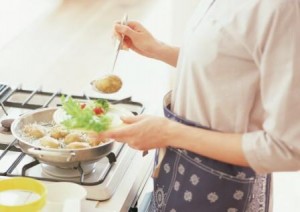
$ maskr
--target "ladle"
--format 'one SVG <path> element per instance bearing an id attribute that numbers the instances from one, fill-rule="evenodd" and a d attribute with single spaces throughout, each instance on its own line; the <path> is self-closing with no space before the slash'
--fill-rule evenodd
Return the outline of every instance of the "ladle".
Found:
<path id="1" fill-rule="evenodd" d="M 92 81 L 91 84 L 94 89 L 95 90 L 99 92 L 108 94 L 110 93 L 114 93 L 118 91 L 119 91 L 122 86 L 122 81 L 120 77 L 114 74 L 113 74 L 115 66 L 119 53 L 120 50 L 123 44 L 124 35 L 122 35 L 121 40 L 117 39 L 116 49 L 113 62 L 112 68 L 110 74 L 108 74 L 98 79 Z M 122 25 L 126 25 L 128 20 L 128 16 L 129 15 L 125 14 L 121 22 Z"/>

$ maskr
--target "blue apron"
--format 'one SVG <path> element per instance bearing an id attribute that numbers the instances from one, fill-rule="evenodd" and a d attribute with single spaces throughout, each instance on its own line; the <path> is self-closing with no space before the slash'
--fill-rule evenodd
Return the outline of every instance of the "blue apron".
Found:
<path id="1" fill-rule="evenodd" d="M 204 212 L 268 212 L 271 175 L 263 175 L 257 174 L 250 168 L 233 165 L 207 158 L 189 151 L 168 147 L 162 160 L 160 166 L 160 170 L 157 177 L 154 180 L 154 189 L 152 199 L 148 211 L 153 211 L 158 212 L 162 211 L 173 212 L 191 212 L 195 211 Z M 164 104 L 164 112 L 166 117 L 181 123 L 195 127 L 206 128 L 198 124 L 178 116 L 170 110 L 170 93 L 165 97 Z M 158 154 L 155 159 L 157 163 Z"/>

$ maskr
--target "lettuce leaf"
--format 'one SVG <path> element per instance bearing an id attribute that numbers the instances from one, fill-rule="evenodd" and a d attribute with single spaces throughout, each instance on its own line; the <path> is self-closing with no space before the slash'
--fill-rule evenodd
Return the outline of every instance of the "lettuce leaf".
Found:
<path id="1" fill-rule="evenodd" d="M 109 108 L 109 102 L 103 99 L 95 100 L 91 100 L 84 109 L 81 107 L 81 103 L 75 100 L 70 97 L 66 98 L 65 96 L 61 96 L 61 98 L 62 106 L 64 110 L 70 117 L 70 118 L 63 121 L 62 123 L 66 128 L 71 129 L 81 129 L 93 131 L 98 132 L 104 131 L 108 129 L 112 121 L 110 117 L 104 114 L 110 109 Z M 95 114 L 93 110 L 96 107 L 101 107 L 106 112 L 100 116 Z"/>

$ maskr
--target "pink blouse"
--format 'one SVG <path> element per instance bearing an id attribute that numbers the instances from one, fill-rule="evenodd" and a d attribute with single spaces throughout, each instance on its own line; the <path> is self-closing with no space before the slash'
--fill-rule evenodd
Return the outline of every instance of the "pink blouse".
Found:
<path id="1" fill-rule="evenodd" d="M 174 112 L 186 118 L 223 132 L 243 133 L 242 145 L 244 153 L 252 168 L 259 172 L 288 171 L 300 169 L 300 0 L 217 0 L 212 4 L 212 0 L 202 0 L 190 22 L 185 35 L 185 40 L 180 52 L 176 82 L 173 89 L 172 103 Z"/>

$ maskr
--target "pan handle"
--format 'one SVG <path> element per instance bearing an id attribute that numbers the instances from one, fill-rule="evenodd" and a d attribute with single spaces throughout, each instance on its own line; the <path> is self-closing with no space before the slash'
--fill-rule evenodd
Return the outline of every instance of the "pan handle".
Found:
<path id="1" fill-rule="evenodd" d="M 49 151 L 40 149 L 32 148 L 27 149 L 28 153 L 39 157 L 40 158 L 45 157 L 43 156 L 47 156 L 56 157 L 65 158 L 67 162 L 71 161 L 72 158 L 76 156 L 76 153 L 74 151 L 70 151 L 64 152 L 63 151 L 59 152 L 53 151 Z"/>

